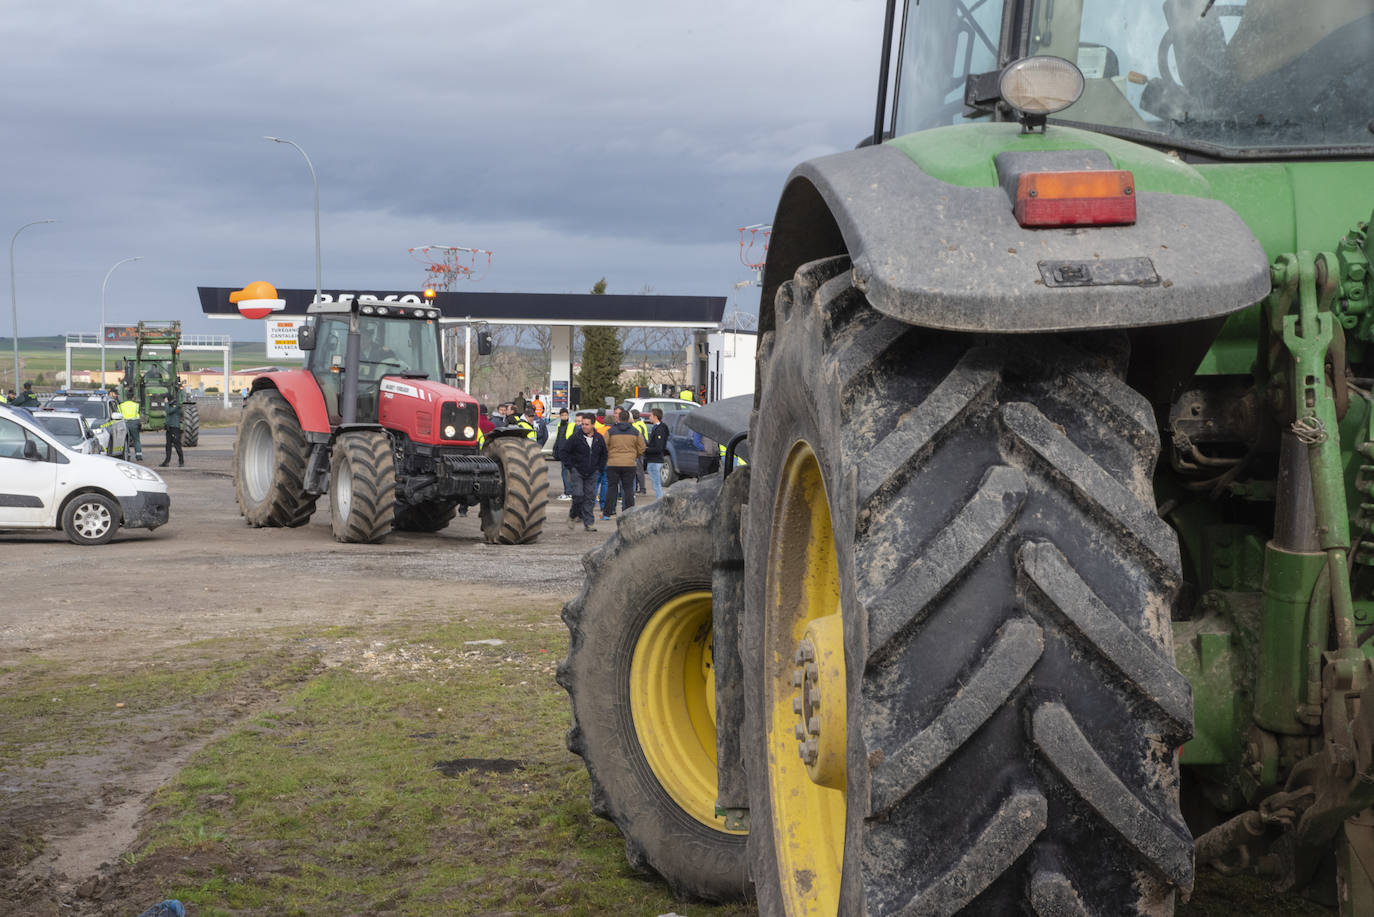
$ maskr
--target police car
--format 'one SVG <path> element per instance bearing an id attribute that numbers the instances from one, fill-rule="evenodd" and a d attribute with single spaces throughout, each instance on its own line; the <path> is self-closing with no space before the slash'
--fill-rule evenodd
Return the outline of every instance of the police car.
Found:
<path id="1" fill-rule="evenodd" d="M 74 544 L 97 545 L 109 542 L 119 528 L 156 528 L 169 520 L 169 500 L 166 484 L 153 470 L 107 456 L 83 454 L 67 447 L 24 410 L 0 405 L 0 529 L 61 529 Z"/>
<path id="2" fill-rule="evenodd" d="M 100 442 L 102 449 L 106 454 L 132 458 L 127 452 L 129 447 L 126 423 L 118 411 L 117 406 L 108 393 L 98 390 L 63 390 L 56 393 L 45 403 L 44 408 L 55 410 L 75 410 L 85 418 Z"/>
<path id="3" fill-rule="evenodd" d="M 47 430 L 54 438 L 74 451 L 84 454 L 101 454 L 105 452 L 104 444 L 84 416 L 75 410 L 55 410 L 44 408 L 31 411 L 31 416 Z M 109 438 L 107 430 L 105 441 Z"/>

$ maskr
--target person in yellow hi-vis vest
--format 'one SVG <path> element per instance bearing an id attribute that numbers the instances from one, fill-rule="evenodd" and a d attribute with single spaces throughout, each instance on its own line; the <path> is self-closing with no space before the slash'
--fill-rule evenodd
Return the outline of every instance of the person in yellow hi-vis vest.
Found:
<path id="1" fill-rule="evenodd" d="M 727 444 L 719 444 L 719 455 L 722 467 L 723 467 L 727 451 Z M 747 461 L 737 454 L 734 457 L 734 467 L 740 467 L 748 464 Z"/>
<path id="2" fill-rule="evenodd" d="M 679 399 L 687 401 L 694 401 L 696 400 L 691 389 L 685 388 L 679 392 Z"/>
<path id="3" fill-rule="evenodd" d="M 642 453 L 637 459 L 635 477 L 635 495 L 642 495 L 647 493 L 645 478 L 645 461 Z M 647 443 L 649 432 L 639 410 L 630 411 L 632 419 L 631 425 L 640 435 L 643 440 Z"/>
<path id="4" fill-rule="evenodd" d="M 138 402 L 127 398 L 118 404 L 119 411 L 125 422 L 129 441 L 132 445 L 135 459 L 139 461 L 143 460 L 140 435 L 141 427 L 140 407 Z M 129 453 L 126 446 L 126 458 Z"/>

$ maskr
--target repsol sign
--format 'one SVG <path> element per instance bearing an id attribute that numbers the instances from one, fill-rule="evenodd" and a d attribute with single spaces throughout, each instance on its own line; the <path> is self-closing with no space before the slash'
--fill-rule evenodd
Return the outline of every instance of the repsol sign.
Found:
<path id="1" fill-rule="evenodd" d="M 367 292 L 344 292 L 326 293 L 322 292 L 319 298 L 320 302 L 348 305 L 365 300 L 374 300 L 379 302 L 409 304 L 420 304 L 424 302 L 422 296 L 415 294 L 401 294 L 393 293 L 380 295 Z"/>

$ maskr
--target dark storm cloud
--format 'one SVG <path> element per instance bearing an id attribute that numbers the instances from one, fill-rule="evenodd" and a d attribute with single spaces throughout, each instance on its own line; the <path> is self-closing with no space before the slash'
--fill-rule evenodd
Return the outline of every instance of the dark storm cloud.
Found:
<path id="1" fill-rule="evenodd" d="M 750 273 L 738 263 L 737 226 L 770 220 L 784 177 L 803 158 L 851 147 L 869 125 L 881 12 L 879 0 L 679 4 L 632 2 L 507 3 L 89 2 L 58 4 L 11 0 L 3 23 L 7 77 L 0 91 L 9 128 L 0 193 L 7 235 L 29 220 L 54 216 L 60 224 L 26 229 L 15 246 L 22 335 L 96 329 L 101 282 L 111 264 L 135 254 L 146 260 L 121 267 L 108 284 L 109 321 L 179 317 L 198 330 L 227 331 L 198 317 L 193 287 L 269 279 L 284 287 L 314 283 L 310 174 L 296 150 L 259 139 L 269 133 L 297 141 L 319 172 L 325 284 L 383 288 L 417 287 L 424 276 L 405 248 L 435 241 L 495 250 L 484 289 L 581 292 L 605 274 L 614 290 L 725 295 Z"/>

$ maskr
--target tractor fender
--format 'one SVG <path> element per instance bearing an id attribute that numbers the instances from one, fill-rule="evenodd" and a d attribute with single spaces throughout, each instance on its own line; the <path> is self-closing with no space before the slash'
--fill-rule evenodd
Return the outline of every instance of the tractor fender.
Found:
<path id="1" fill-rule="evenodd" d="M 760 329 L 771 330 L 776 290 L 805 262 L 848 252 L 856 285 L 880 313 L 914 325 L 964 332 L 1048 332 L 1169 325 L 1221 317 L 1256 303 L 1270 291 L 1269 265 L 1263 249 L 1238 214 L 1225 204 L 1208 198 L 1136 190 L 1137 221 L 1134 225 L 1028 229 L 1017 224 L 1007 192 L 1000 188 L 951 185 L 929 174 L 898 148 L 888 145 L 860 149 L 804 162 L 789 177 L 775 216 L 763 283 Z"/>
<path id="2" fill-rule="evenodd" d="M 522 428 L 516 427 L 498 427 L 484 434 L 485 440 L 490 441 L 497 438 L 509 437 L 510 438 L 528 438 L 528 431 Z"/>
<path id="3" fill-rule="evenodd" d="M 253 381 L 250 394 L 266 389 L 277 389 L 291 406 L 304 433 L 322 433 L 327 435 L 332 432 L 327 413 L 324 398 L 313 375 L 305 370 L 288 370 L 261 374 Z"/>

